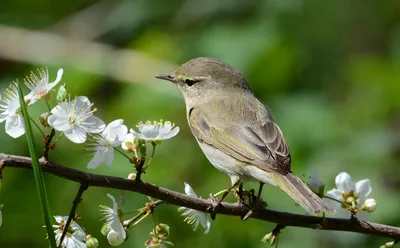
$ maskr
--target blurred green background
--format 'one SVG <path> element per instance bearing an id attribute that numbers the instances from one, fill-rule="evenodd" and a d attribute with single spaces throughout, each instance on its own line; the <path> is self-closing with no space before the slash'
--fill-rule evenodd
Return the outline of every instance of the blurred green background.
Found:
<path id="1" fill-rule="evenodd" d="M 400 0 L 342 1 L 292 0 L 243 1 L 239 0 L 170 1 L 152 0 L 59 1 L 35 0 L 2 1 L 0 12 L 0 86 L 3 91 L 13 79 L 24 77 L 37 68 L 48 66 L 51 80 L 55 79 L 57 68 L 64 68 L 63 80 L 72 94 L 88 96 L 98 107 L 97 115 L 107 122 L 122 117 L 130 128 L 141 120 L 170 120 L 180 126 L 181 131 L 177 137 L 160 146 L 149 171 L 144 177 L 145 181 L 182 192 L 185 181 L 192 185 L 198 195 L 205 197 L 227 187 L 230 182 L 229 178 L 212 167 L 201 152 L 186 123 L 184 102 L 174 85 L 153 78 L 154 74 L 172 71 L 175 66 L 195 57 L 206 56 L 219 58 L 234 66 L 244 74 L 256 95 L 269 106 L 275 119 L 282 129 L 291 149 L 294 172 L 306 180 L 314 167 L 318 169 L 320 178 L 325 182 L 328 190 L 334 187 L 334 178 L 341 170 L 350 173 L 355 181 L 368 178 L 372 181 L 373 191 L 371 195 L 378 201 L 378 207 L 369 220 L 391 225 L 399 225 L 400 153 Z M 41 211 L 35 188 L 32 170 L 4 169 L 0 197 L 3 208 L 3 225 L 0 229 L 0 247 L 47 247 Z M 177 247 L 268 247 L 259 240 L 273 228 L 274 224 L 253 220 L 243 222 L 238 218 L 219 216 L 212 223 L 210 234 L 204 236 L 202 227 L 195 232 L 183 220 L 175 206 L 165 205 L 156 209 L 155 220 L 171 225 L 170 241 Z M 282 234 L 279 247 L 377 247 L 390 240 L 364 235 L 296 228 L 286 228 Z M 105 193 L 112 193 L 119 201 L 122 192 L 99 188 L 89 188 L 80 207 L 81 225 L 90 233 L 98 238 L 102 247 L 108 247 L 107 239 L 100 234 L 99 204 L 112 205 Z M 56 215 L 67 215 L 79 185 L 45 174 L 52 213 Z M 50 155 L 51 160 L 86 171 L 86 166 L 91 158 L 82 145 L 75 145 L 64 138 Z M 303 213 L 285 193 L 269 186 L 264 188 L 263 197 L 272 209 Z M 143 247 L 153 226 L 149 217 L 129 232 L 129 239 L 120 247 Z M 0 152 L 13 154 L 28 155 L 25 138 L 13 139 L 1 131 Z M 118 155 L 112 167 L 101 166 L 92 172 L 125 177 L 132 171 L 131 165 Z M 143 206 L 147 197 L 126 191 L 124 211 L 128 212 Z M 45 111 L 45 103 L 39 102 L 29 110 L 36 116 Z M 258 187 L 249 183 L 246 188 Z"/>

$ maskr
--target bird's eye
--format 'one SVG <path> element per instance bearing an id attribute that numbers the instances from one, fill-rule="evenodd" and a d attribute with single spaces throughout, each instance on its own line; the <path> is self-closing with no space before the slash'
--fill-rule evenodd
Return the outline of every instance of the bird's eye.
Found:
<path id="1" fill-rule="evenodd" d="M 189 87 L 196 83 L 196 81 L 192 79 L 185 79 L 185 84 L 189 86 Z"/>

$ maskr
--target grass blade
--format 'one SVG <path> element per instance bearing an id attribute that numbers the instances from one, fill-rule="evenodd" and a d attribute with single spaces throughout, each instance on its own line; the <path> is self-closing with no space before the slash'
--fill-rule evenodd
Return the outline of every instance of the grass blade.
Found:
<path id="1" fill-rule="evenodd" d="M 46 192 L 46 190 L 40 165 L 36 154 L 36 150 L 34 138 L 30 121 L 29 115 L 27 111 L 27 107 L 24 98 L 22 90 L 19 83 L 17 83 L 18 92 L 19 96 L 20 104 L 24 120 L 25 127 L 27 140 L 30 156 L 32 160 L 32 164 L 35 180 L 35 182 L 43 214 L 49 241 L 52 248 L 57 248 L 55 238 L 54 231 L 52 227 L 50 210 Z"/>

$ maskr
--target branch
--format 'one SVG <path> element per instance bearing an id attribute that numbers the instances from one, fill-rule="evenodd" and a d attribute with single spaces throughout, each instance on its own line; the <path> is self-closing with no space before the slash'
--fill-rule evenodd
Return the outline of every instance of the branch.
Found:
<path id="1" fill-rule="evenodd" d="M 92 174 L 51 162 L 41 161 L 41 165 L 43 171 L 68 180 L 91 186 L 117 189 L 135 192 L 162 200 L 170 204 L 178 206 L 182 206 L 206 212 L 213 207 L 212 203 L 206 199 L 195 198 L 151 184 L 139 181 L 104 175 Z M 292 226 L 325 230 L 333 230 L 360 233 L 390 238 L 396 241 L 400 240 L 400 228 L 381 224 L 351 219 L 326 218 L 314 216 L 294 214 L 261 208 L 250 217 L 252 218 L 262 220 L 279 224 L 283 226 Z M 0 154 L 0 176 L 2 168 L 11 167 L 31 169 L 31 158 L 4 154 Z M 219 214 L 244 217 L 249 210 L 246 206 L 235 203 L 226 203 L 224 202 L 218 210 Z"/>
<path id="2" fill-rule="evenodd" d="M 82 197 L 82 195 L 84 192 L 88 187 L 87 185 L 82 183 L 79 188 L 75 198 L 69 215 L 63 231 L 62 235 L 60 239 L 59 246 L 57 247 L 61 247 L 66 234 L 72 221 L 75 220 L 76 216 L 76 210 L 78 206 L 81 201 Z"/>

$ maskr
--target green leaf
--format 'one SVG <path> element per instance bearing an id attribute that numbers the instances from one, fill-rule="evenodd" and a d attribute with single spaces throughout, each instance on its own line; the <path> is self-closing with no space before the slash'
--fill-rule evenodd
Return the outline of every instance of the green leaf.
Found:
<path id="1" fill-rule="evenodd" d="M 36 186 L 38 193 L 42 211 L 44 216 L 45 223 L 49 241 L 52 248 L 56 248 L 57 247 L 51 221 L 51 216 L 45 186 L 41 169 L 38 159 L 35 152 L 36 150 L 35 143 L 29 116 L 23 94 L 22 90 L 19 83 L 17 83 L 18 92 L 19 96 L 20 104 L 24 120 L 25 127 L 28 146 L 30 154 L 32 160 L 32 164 L 35 180 Z"/>

